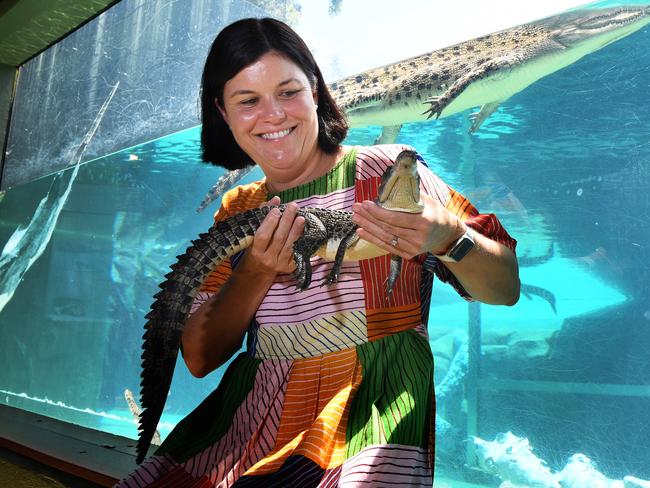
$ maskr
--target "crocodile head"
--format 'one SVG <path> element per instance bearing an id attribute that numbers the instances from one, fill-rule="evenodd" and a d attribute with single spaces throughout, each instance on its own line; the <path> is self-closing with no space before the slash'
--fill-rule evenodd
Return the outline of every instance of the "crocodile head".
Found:
<path id="1" fill-rule="evenodd" d="M 559 44 L 569 49 L 584 48 L 592 52 L 620 39 L 650 23 L 650 6 L 631 6 L 623 8 L 612 8 L 588 10 L 582 10 L 566 13 L 539 21 L 552 32 L 552 38 Z"/>
<path id="2" fill-rule="evenodd" d="M 390 210 L 411 213 L 419 213 L 423 211 L 424 205 L 420 198 L 420 192 L 419 188 L 420 180 L 417 170 L 417 165 L 416 152 L 409 150 L 405 150 L 398 155 L 393 166 L 387 169 L 382 178 L 378 192 L 377 203 L 383 207 Z"/>

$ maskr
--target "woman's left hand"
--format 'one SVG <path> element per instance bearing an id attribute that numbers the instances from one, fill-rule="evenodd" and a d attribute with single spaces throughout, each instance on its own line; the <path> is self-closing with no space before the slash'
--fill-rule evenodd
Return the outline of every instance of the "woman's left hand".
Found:
<path id="1" fill-rule="evenodd" d="M 374 244 L 391 253 L 406 259 L 410 259 L 425 252 L 440 254 L 444 253 L 452 243 L 465 233 L 466 227 L 459 218 L 450 212 L 437 201 L 424 193 L 421 197 L 425 207 L 422 213 L 410 213 L 387 210 L 371 201 L 366 201 L 353 204 L 353 221 L 360 227 L 357 231 L 359 237 Z"/>

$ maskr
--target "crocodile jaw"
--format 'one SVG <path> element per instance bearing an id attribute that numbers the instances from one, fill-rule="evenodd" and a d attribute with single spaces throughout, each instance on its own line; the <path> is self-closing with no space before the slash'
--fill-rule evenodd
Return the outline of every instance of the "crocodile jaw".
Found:
<path id="1" fill-rule="evenodd" d="M 539 22 L 545 22 L 551 30 L 554 40 L 569 49 L 575 48 L 587 43 L 592 52 L 629 35 L 639 29 L 650 23 L 650 6 L 640 6 L 637 7 L 597 9 L 559 15 Z"/>

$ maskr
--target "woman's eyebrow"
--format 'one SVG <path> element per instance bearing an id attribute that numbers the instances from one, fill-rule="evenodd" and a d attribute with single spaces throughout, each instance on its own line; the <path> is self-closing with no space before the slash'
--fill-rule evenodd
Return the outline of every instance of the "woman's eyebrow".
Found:
<path id="1" fill-rule="evenodd" d="M 300 83 L 300 80 L 296 78 L 291 78 L 289 79 L 284 81 L 278 84 L 280 85 L 277 86 L 282 86 L 288 84 L 292 82 L 295 82 Z"/>
<path id="2" fill-rule="evenodd" d="M 255 94 L 256 92 L 252 90 L 242 89 L 238 90 L 237 90 L 231 94 L 230 98 L 232 98 L 236 96 L 244 95 Z M 296 78 L 290 78 L 279 83 L 277 87 L 281 87 L 291 83 L 294 82 L 300 83 L 300 80 Z"/>

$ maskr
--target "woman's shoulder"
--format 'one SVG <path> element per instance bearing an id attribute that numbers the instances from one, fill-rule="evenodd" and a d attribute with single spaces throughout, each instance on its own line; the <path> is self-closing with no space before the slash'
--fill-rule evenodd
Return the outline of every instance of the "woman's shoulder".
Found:
<path id="1" fill-rule="evenodd" d="M 220 220 L 249 209 L 258 207 L 266 201 L 268 193 L 266 187 L 265 178 L 251 183 L 237 186 L 229 190 L 223 195 L 221 207 L 215 214 L 215 220 Z"/>

